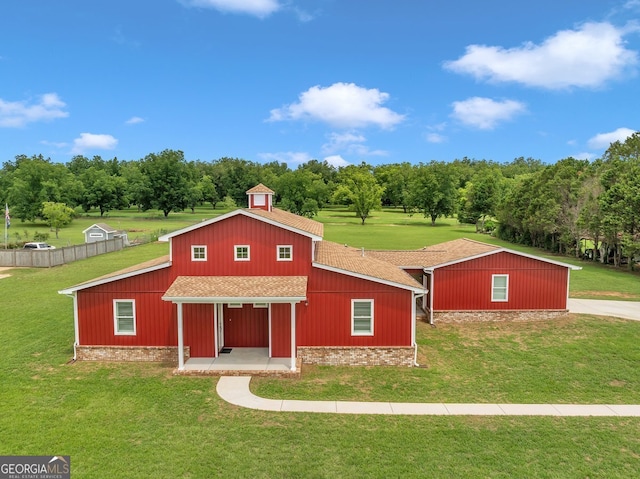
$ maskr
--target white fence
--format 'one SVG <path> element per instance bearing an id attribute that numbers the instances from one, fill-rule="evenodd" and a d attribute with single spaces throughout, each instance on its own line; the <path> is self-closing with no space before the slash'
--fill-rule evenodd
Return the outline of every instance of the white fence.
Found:
<path id="1" fill-rule="evenodd" d="M 98 255 L 120 250 L 124 248 L 125 242 L 123 238 L 116 238 L 114 239 L 97 242 L 54 249 L 41 250 L 23 249 L 12 249 L 0 250 L 0 267 L 52 267 Z"/>

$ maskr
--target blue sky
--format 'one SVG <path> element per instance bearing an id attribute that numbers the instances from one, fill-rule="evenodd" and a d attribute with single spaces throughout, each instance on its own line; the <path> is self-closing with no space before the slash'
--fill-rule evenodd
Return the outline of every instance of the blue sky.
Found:
<path id="1" fill-rule="evenodd" d="M 640 0 L 540 0 L 525 2 L 507 0 L 172 0 L 8 0 L 0 3 L 0 163 L 19 155 L 41 154 L 62 163 L 77 154 L 132 160 L 169 148 L 183 150 L 187 159 L 208 161 L 227 156 L 259 162 L 282 161 L 293 167 L 312 158 L 336 164 L 422 162 L 466 157 L 506 162 L 523 155 L 551 163 L 569 156 L 592 159 L 601 156 L 611 141 L 622 140 L 640 127 Z"/>

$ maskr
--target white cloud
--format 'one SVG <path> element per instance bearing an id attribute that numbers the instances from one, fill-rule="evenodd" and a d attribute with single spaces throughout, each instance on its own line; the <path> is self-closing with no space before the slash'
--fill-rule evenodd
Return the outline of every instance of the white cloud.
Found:
<path id="1" fill-rule="evenodd" d="M 329 141 L 322 145 L 322 154 L 329 154 L 342 151 L 351 155 L 364 156 L 386 156 L 388 153 L 382 150 L 371 150 L 368 146 L 364 144 L 367 140 L 363 135 L 351 132 L 339 133 L 333 132 L 328 135 Z"/>
<path id="2" fill-rule="evenodd" d="M 447 138 L 443 135 L 438 133 L 432 132 L 425 134 L 425 138 L 427 142 L 432 143 L 442 143 L 446 142 Z"/>
<path id="3" fill-rule="evenodd" d="M 113 149 L 117 146 L 118 140 L 111 135 L 103 134 L 81 133 L 79 138 L 74 139 L 71 153 L 76 154 L 81 154 L 88 150 L 96 150 L 94 149 L 109 150 Z"/>
<path id="4" fill-rule="evenodd" d="M 606 133 L 600 133 L 596 135 L 589 139 L 587 143 L 589 148 L 598 150 L 603 149 L 607 149 L 612 142 L 619 141 L 624 142 L 627 138 L 637 131 L 627 128 L 619 128 L 614 131 Z"/>
<path id="5" fill-rule="evenodd" d="M 498 82 L 515 82 L 530 86 L 552 89 L 559 89 L 573 87 L 599 87 L 608 81 L 621 75 L 638 63 L 638 53 L 625 48 L 624 35 L 636 29 L 617 28 L 609 23 L 602 23 L 586 23 L 573 30 L 561 30 L 538 45 L 528 42 L 519 47 L 506 49 L 499 46 L 471 45 L 466 48 L 466 53 L 457 60 L 444 63 L 445 68 L 458 73 L 470 74 L 477 79 Z"/>
<path id="6" fill-rule="evenodd" d="M 341 167 L 348 166 L 350 163 L 345 160 L 339 155 L 331 155 L 324 158 L 324 160 L 329 164 L 337 168 Z"/>
<path id="7" fill-rule="evenodd" d="M 50 146 L 58 149 L 65 148 L 69 145 L 65 142 L 53 142 L 45 140 L 43 140 L 39 143 L 46 146 Z"/>
<path id="8" fill-rule="evenodd" d="M 276 0 L 180 0 L 184 5 L 196 7 L 208 8 L 212 8 L 225 13 L 236 13 L 253 15 L 260 18 L 266 17 L 278 10 L 283 6 Z"/>
<path id="9" fill-rule="evenodd" d="M 69 116 L 68 112 L 64 111 L 66 104 L 60 99 L 56 93 L 48 93 L 41 96 L 37 102 L 30 104 L 26 102 L 8 102 L 0 99 L 0 127 L 22 127 L 29 123 L 41 121 L 47 121 L 59 118 L 64 118 Z"/>
<path id="10" fill-rule="evenodd" d="M 271 110 L 269 121 L 298 120 L 311 120 L 320 121 L 339 128 L 358 128 L 373 125 L 385 129 L 390 129 L 402 121 L 405 117 L 381 105 L 389 100 L 389 94 L 381 92 L 377 89 L 367 89 L 351 83 L 343 83 L 339 82 L 325 88 L 318 86 L 314 86 L 299 95 L 299 102 L 287 105 L 282 108 Z"/>
<path id="11" fill-rule="evenodd" d="M 595 155 L 589 152 L 581 152 L 571 156 L 574 158 L 580 160 L 587 160 L 592 161 L 595 157 Z"/>
<path id="12" fill-rule="evenodd" d="M 466 100 L 453 102 L 453 111 L 451 116 L 462 123 L 480 129 L 487 130 L 495 128 L 499 122 L 511 120 L 515 116 L 526 111 L 526 107 L 523 103 L 512 100 L 495 101 L 489 98 L 473 97 Z"/>
<path id="13" fill-rule="evenodd" d="M 140 117 L 135 116 L 133 117 L 132 117 L 125 122 L 125 124 L 129 125 L 142 123 L 145 121 L 144 119 Z"/>
<path id="14" fill-rule="evenodd" d="M 259 157 L 266 162 L 275 161 L 280 163 L 284 162 L 290 165 L 293 164 L 300 164 L 305 163 L 311 160 L 312 158 L 308 153 L 304 152 L 292 152 L 263 153 L 258 154 Z"/>

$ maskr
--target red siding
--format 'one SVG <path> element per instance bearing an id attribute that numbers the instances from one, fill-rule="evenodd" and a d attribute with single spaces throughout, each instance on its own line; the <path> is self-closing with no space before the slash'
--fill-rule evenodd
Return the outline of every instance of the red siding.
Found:
<path id="1" fill-rule="evenodd" d="M 434 274 L 434 311 L 456 310 L 509 310 L 566 309 L 568 268 L 505 252 L 495 254 L 437 269 Z M 492 278 L 494 274 L 509 274 L 508 302 L 491 302 Z"/>
<path id="2" fill-rule="evenodd" d="M 412 293 L 405 290 L 345 275 L 319 269 L 314 269 L 309 281 L 308 306 L 303 305 L 299 307 L 296 336 L 298 346 L 407 346 L 411 345 L 412 305 Z M 351 299 L 374 299 L 374 336 L 351 336 Z"/>
<path id="3" fill-rule="evenodd" d="M 183 310 L 184 345 L 190 346 L 190 357 L 214 357 L 214 304 L 183 304 Z"/>
<path id="4" fill-rule="evenodd" d="M 224 309 L 224 345 L 230 347 L 268 347 L 269 343 L 268 328 L 268 308 L 254 308 L 252 304 L 246 304 L 241 308 L 228 308 L 225 304 Z"/>
<path id="5" fill-rule="evenodd" d="M 79 320 L 79 326 L 80 344 L 84 345 L 155 346 L 173 345 L 177 344 L 177 327 L 173 305 L 160 300 L 161 294 L 153 294 L 124 292 L 115 296 L 111 294 L 82 294 L 78 296 Z M 115 335 L 114 322 L 113 299 L 130 299 L 135 300 L 136 319 L 136 336 L 120 335 Z"/>
<path id="6" fill-rule="evenodd" d="M 308 275 L 311 267 L 311 238 L 241 215 L 237 215 L 207 227 L 195 230 L 172 239 L 172 259 L 176 276 L 181 275 L 253 276 L 286 275 Z M 207 245 L 207 261 L 191 261 L 191 245 Z M 234 261 L 234 245 L 250 245 L 250 261 Z M 292 245 L 293 261 L 277 261 L 276 245 Z"/>
<path id="7" fill-rule="evenodd" d="M 291 357 L 291 308 L 290 304 L 273 304 L 271 307 L 271 351 L 272 357 Z M 296 305 L 297 311 L 300 309 L 301 305 Z"/>
<path id="8" fill-rule="evenodd" d="M 170 282 L 169 269 L 164 269 L 109 283 L 78 292 L 79 332 L 81 345 L 91 345 L 165 346 L 177 344 L 177 328 L 175 306 L 160 299 Z M 114 318 L 113 299 L 135 299 L 136 336 L 114 335 Z"/>

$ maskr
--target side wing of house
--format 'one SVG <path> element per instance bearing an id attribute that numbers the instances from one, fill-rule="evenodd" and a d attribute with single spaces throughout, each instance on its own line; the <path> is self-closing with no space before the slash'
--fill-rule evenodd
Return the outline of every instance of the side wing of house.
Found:
<path id="1" fill-rule="evenodd" d="M 338 272 L 319 269 L 314 269 L 309 281 L 308 301 L 298 317 L 298 354 L 305 363 L 339 365 L 381 365 L 412 366 L 415 361 L 415 292 Z"/>
<path id="2" fill-rule="evenodd" d="M 504 251 L 499 252 L 433 269 L 433 311 L 450 311 L 551 310 L 566 311 L 569 279 L 569 268 L 562 265 Z"/>

